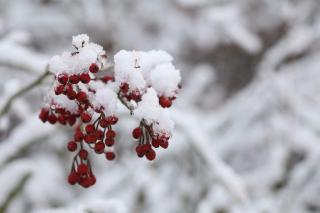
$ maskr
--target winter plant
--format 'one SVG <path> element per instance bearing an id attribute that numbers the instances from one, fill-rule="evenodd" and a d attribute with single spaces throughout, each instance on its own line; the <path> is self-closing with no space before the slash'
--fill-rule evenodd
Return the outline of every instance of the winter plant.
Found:
<path id="1" fill-rule="evenodd" d="M 55 75 L 52 85 L 45 98 L 44 104 L 38 117 L 43 121 L 52 124 L 71 125 L 74 129 L 74 136 L 67 144 L 67 149 L 75 154 L 68 180 L 71 185 L 78 184 L 86 188 L 94 184 L 96 180 L 90 163 L 88 150 L 92 149 L 96 154 L 104 154 L 107 160 L 113 160 L 116 156 L 114 148 L 116 135 L 113 126 L 117 124 L 119 118 L 117 114 L 118 105 L 122 104 L 129 110 L 130 114 L 139 121 L 139 125 L 132 130 L 132 138 L 137 141 L 136 152 L 139 158 L 145 157 L 151 161 L 155 159 L 156 155 L 155 149 L 160 147 L 166 149 L 175 123 L 171 120 L 168 110 L 177 96 L 181 79 L 180 73 L 172 64 L 173 57 L 163 51 L 151 51 L 147 52 L 122 50 L 115 55 L 113 67 L 114 75 L 106 75 L 104 71 L 107 66 L 107 55 L 101 46 L 89 41 L 89 37 L 84 34 L 73 36 L 72 45 L 72 51 L 55 56 L 50 60 L 48 69 Z"/>

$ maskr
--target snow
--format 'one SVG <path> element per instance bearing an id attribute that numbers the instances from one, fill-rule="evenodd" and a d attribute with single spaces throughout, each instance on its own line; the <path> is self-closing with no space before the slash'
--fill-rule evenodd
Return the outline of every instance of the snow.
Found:
<path id="1" fill-rule="evenodd" d="M 137 107 L 134 111 L 134 115 L 140 120 L 144 119 L 149 124 L 156 122 L 160 114 L 161 109 L 160 107 L 158 98 L 156 92 L 153 88 L 149 88 L 146 93 L 142 96 L 142 100 L 139 102 Z"/>
<path id="2" fill-rule="evenodd" d="M 151 1 L 80 1 L 76 3 L 64 1 L 17 1 L 0 1 L 1 34 L 0 39 L 0 109 L 11 95 L 42 74 L 51 56 L 60 54 L 51 65 L 53 73 L 71 67 L 68 72 L 82 72 L 67 55 L 76 50 L 71 44 L 70 37 L 80 32 L 90 35 L 89 48 L 81 55 L 83 62 L 81 66 L 87 66 L 86 58 L 95 61 L 100 51 L 90 40 L 102 45 L 107 52 L 112 63 L 114 54 L 123 49 L 142 51 L 127 51 L 115 65 L 120 73 L 117 81 L 108 86 L 117 93 L 120 80 L 129 81 L 143 92 L 142 102 L 131 101 L 130 106 L 141 108 L 151 107 L 145 100 L 151 101 L 153 114 L 141 110 L 132 117 L 118 101 L 119 121 L 114 127 L 117 132 L 115 150 L 118 156 L 114 162 L 106 162 L 104 157 L 89 153 L 97 179 L 96 185 L 89 189 L 69 186 L 65 181 L 73 157 L 66 149 L 66 144 L 71 138 L 72 128 L 41 123 L 37 117 L 43 96 L 47 95 L 53 79 L 49 77 L 40 85 L 14 101 L 9 112 L 0 118 L 0 179 L 3 183 L 0 192 L 0 206 L 26 173 L 32 173 L 24 188 L 9 204 L 8 213 L 56 213 L 95 212 L 172 213 L 176 212 L 197 213 L 227 212 L 232 213 L 319 213 L 319 199 L 320 175 L 319 170 L 320 94 L 320 54 L 319 31 L 320 21 L 319 2 L 315 0 L 293 1 L 282 0 L 276 1 L 175 0 Z M 134 152 L 136 144 L 130 133 L 144 116 L 151 118 L 156 131 L 171 130 L 168 150 L 157 149 L 157 158 L 152 162 L 137 157 Z M 170 110 L 158 110 L 156 98 L 160 94 L 156 87 L 159 82 L 151 83 L 152 70 L 172 63 L 182 74 L 182 87 Z M 106 89 L 99 83 L 91 82 L 87 85 L 78 85 L 83 89 Z M 78 36 L 75 44 L 80 47 L 85 36 Z M 129 77 L 134 71 L 140 77 Z M 100 75 L 110 74 L 111 68 Z M 135 57 L 140 68 L 135 68 Z M 158 75 L 170 75 L 164 71 Z M 61 55 L 68 47 L 68 53 Z M 147 90 L 151 84 L 153 89 Z"/>
<path id="3" fill-rule="evenodd" d="M 104 109 L 104 112 L 106 116 L 113 115 L 116 113 L 117 109 L 117 101 L 118 103 L 117 95 L 113 90 L 107 87 L 105 87 L 97 90 L 93 98 L 93 103 L 94 107 L 100 108 L 101 105 Z"/>
<path id="4" fill-rule="evenodd" d="M 49 70 L 56 75 L 60 73 L 68 73 L 70 74 L 88 72 L 90 65 L 94 63 L 99 62 L 100 67 L 105 63 L 105 59 L 101 56 L 105 54 L 105 52 L 101 46 L 97 44 L 89 42 L 89 37 L 85 34 L 81 34 L 77 36 L 73 36 L 72 43 L 76 49 L 72 52 L 64 52 L 60 55 L 53 56 L 49 63 Z"/>
<path id="5" fill-rule="evenodd" d="M 78 106 L 75 101 L 69 100 L 66 96 L 62 95 L 56 96 L 52 90 L 52 93 L 50 99 L 51 100 L 53 100 L 54 104 L 57 108 L 63 108 L 72 113 L 76 113 L 78 110 Z"/>
<path id="6" fill-rule="evenodd" d="M 157 121 L 154 125 L 153 128 L 156 134 L 160 134 L 163 133 L 167 134 L 172 132 L 174 128 L 174 121 L 171 119 L 169 110 L 167 109 L 161 109 L 157 119 Z"/>
<path id="7" fill-rule="evenodd" d="M 78 34 L 80 35 L 72 36 L 72 44 L 78 48 L 82 48 L 84 45 L 89 43 L 89 36 L 85 34 Z"/>
<path id="8" fill-rule="evenodd" d="M 180 71 L 176 69 L 175 69 L 173 65 L 168 63 L 169 64 L 161 64 L 156 66 L 151 72 L 151 84 L 152 86 L 156 91 L 159 96 L 163 96 L 170 97 L 176 96 L 176 92 L 178 89 L 178 84 L 179 84 L 181 80 Z"/>
<path id="9" fill-rule="evenodd" d="M 177 89 L 177 85 L 181 79 L 179 70 L 178 72 L 170 62 L 174 59 L 169 54 L 162 50 L 152 50 L 147 52 L 141 51 L 131 51 L 121 50 L 114 56 L 115 72 L 115 80 L 120 84 L 124 82 L 128 83 L 130 90 L 138 89 L 139 91 L 143 91 L 147 85 L 152 86 L 156 85 L 158 90 L 162 93 L 173 94 L 173 90 Z M 152 74 L 154 71 L 164 73 L 162 74 Z M 156 80 L 165 83 L 161 85 L 161 83 L 156 84 Z M 161 77 L 169 78 L 173 78 L 171 79 L 161 79 Z M 168 85 L 164 81 L 169 80 Z M 168 74 L 169 71 L 172 74 Z"/>
<path id="10" fill-rule="evenodd" d="M 120 83 L 120 84 L 125 82 L 128 83 L 129 87 L 130 90 L 134 90 L 136 89 L 141 90 L 145 88 L 146 84 L 145 79 L 144 79 L 142 74 L 137 67 L 139 64 L 139 53 L 135 51 L 129 52 L 131 51 L 120 50 L 114 57 L 114 63 L 115 81 Z"/>

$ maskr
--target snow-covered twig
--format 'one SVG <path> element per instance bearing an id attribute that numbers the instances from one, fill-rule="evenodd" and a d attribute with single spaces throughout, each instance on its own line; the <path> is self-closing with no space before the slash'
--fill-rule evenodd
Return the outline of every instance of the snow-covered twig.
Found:
<path id="1" fill-rule="evenodd" d="M 13 200 L 24 188 L 27 182 L 31 176 L 31 173 L 29 172 L 22 177 L 16 186 L 8 195 L 8 196 L 4 202 L 0 207 L 0 213 L 5 213 L 10 204 Z"/>
<path id="2" fill-rule="evenodd" d="M 8 99 L 4 104 L 0 111 L 0 118 L 7 113 L 10 108 L 11 105 L 15 100 L 16 99 L 23 95 L 35 87 L 42 83 L 42 82 L 46 77 L 50 75 L 50 73 L 47 66 L 45 72 L 32 82 L 19 90 L 9 98 Z"/>

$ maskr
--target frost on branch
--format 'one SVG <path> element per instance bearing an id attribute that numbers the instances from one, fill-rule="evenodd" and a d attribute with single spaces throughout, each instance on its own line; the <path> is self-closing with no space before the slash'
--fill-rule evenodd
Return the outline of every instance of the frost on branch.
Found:
<path id="1" fill-rule="evenodd" d="M 71 152 L 76 152 L 68 179 L 69 183 L 73 185 L 77 183 L 86 188 L 94 184 L 96 180 L 90 163 L 88 150 L 92 149 L 96 154 L 104 154 L 107 160 L 114 160 L 116 156 L 114 150 L 116 133 L 112 127 L 118 122 L 117 109 L 118 103 L 122 103 L 139 122 L 139 126 L 132 130 L 132 136 L 137 141 L 136 152 L 139 157 L 145 157 L 149 160 L 154 160 L 156 156 L 155 148 L 161 147 L 167 149 L 174 125 L 174 123 L 170 117 L 168 109 L 177 96 L 180 85 L 180 73 L 171 63 L 173 59 L 170 55 L 163 51 L 151 51 L 147 52 L 137 51 L 128 51 L 122 50 L 114 56 L 114 76 L 95 75 L 103 69 L 106 63 L 106 53 L 101 46 L 90 42 L 88 35 L 73 36 L 72 51 L 63 53 L 52 58 L 49 63 L 49 69 L 55 76 L 52 86 L 45 99 L 44 105 L 39 115 L 40 120 L 48 123 L 74 126 L 74 136 L 67 144 L 67 149 Z"/>

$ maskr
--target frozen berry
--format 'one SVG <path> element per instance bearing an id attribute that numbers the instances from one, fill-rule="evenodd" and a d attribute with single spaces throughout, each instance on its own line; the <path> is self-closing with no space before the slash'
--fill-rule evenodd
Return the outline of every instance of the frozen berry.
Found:
<path id="1" fill-rule="evenodd" d="M 58 95 L 62 94 L 64 90 L 64 85 L 61 84 L 61 85 L 56 86 L 55 89 L 55 94 Z"/>
<path id="2" fill-rule="evenodd" d="M 110 147 L 111 146 L 113 146 L 115 142 L 114 139 L 106 139 L 105 142 L 106 145 Z"/>
<path id="3" fill-rule="evenodd" d="M 75 151 L 77 149 L 77 145 L 74 141 L 70 141 L 67 146 L 68 150 L 71 152 Z"/>
<path id="4" fill-rule="evenodd" d="M 120 88 L 121 92 L 125 94 L 126 93 L 127 93 L 129 89 L 129 85 L 126 83 L 122 83 L 120 86 Z"/>
<path id="5" fill-rule="evenodd" d="M 48 122 L 51 124 L 55 124 L 57 122 L 57 118 L 54 114 L 50 114 L 48 117 Z"/>
<path id="6" fill-rule="evenodd" d="M 104 152 L 104 150 L 105 146 L 103 142 L 99 142 L 95 144 L 94 149 L 96 153 L 100 154 Z"/>
<path id="7" fill-rule="evenodd" d="M 90 80 L 90 75 L 87 73 L 82 73 L 80 76 L 80 81 L 85 84 L 89 83 L 91 79 Z"/>
<path id="8" fill-rule="evenodd" d="M 110 151 L 109 151 L 105 153 L 105 156 L 107 160 L 111 160 L 110 161 L 115 159 L 115 153 Z"/>
<path id="9" fill-rule="evenodd" d="M 132 134 L 133 138 L 137 139 L 141 137 L 142 133 L 142 131 L 140 127 L 135 128 L 132 132 Z"/>
<path id="10" fill-rule="evenodd" d="M 85 164 L 81 164 L 78 166 L 78 170 L 77 171 L 79 175 L 83 175 L 87 173 L 88 173 L 89 169 L 87 165 Z"/>
<path id="11" fill-rule="evenodd" d="M 93 124 L 90 124 L 86 125 L 85 129 L 88 134 L 93 133 L 95 130 L 95 128 Z"/>
<path id="12" fill-rule="evenodd" d="M 81 120 L 85 123 L 86 123 L 90 122 L 92 117 L 91 116 L 89 113 L 85 112 L 84 111 L 81 115 Z"/>
<path id="13" fill-rule="evenodd" d="M 69 79 L 70 83 L 74 84 L 78 84 L 80 80 L 78 75 L 76 74 L 74 74 L 70 76 Z"/>
<path id="14" fill-rule="evenodd" d="M 146 153 L 146 158 L 151 161 L 155 159 L 156 155 L 156 152 L 152 149 L 150 150 Z"/>
<path id="15" fill-rule="evenodd" d="M 71 186 L 72 185 L 76 184 L 78 180 L 78 176 L 77 173 L 73 172 L 71 172 L 68 177 L 68 182 Z"/>
<path id="16" fill-rule="evenodd" d="M 99 70 L 99 68 L 97 64 L 94 63 L 90 65 L 89 70 L 91 73 L 97 73 Z"/>
<path id="17" fill-rule="evenodd" d="M 165 108 L 169 108 L 172 104 L 172 101 L 168 98 L 164 96 L 160 96 L 159 100 L 159 104 L 163 107 Z"/>
<path id="18" fill-rule="evenodd" d="M 65 73 L 61 73 L 63 74 L 59 74 L 57 78 L 59 83 L 63 85 L 67 84 L 68 80 L 68 75 Z"/>
<path id="19" fill-rule="evenodd" d="M 77 141 L 81 141 L 82 140 L 84 136 L 82 132 L 79 130 L 77 130 L 74 135 L 74 140 Z"/>
<path id="20" fill-rule="evenodd" d="M 40 112 L 39 117 L 42 122 L 46 122 L 48 119 L 49 114 L 49 110 L 45 108 L 42 108 Z"/>
<path id="21" fill-rule="evenodd" d="M 86 160 L 88 157 L 88 151 L 87 151 L 83 149 L 79 151 L 79 157 L 84 160 Z"/>
<path id="22" fill-rule="evenodd" d="M 109 129 L 106 133 L 106 137 L 109 139 L 111 139 L 115 137 L 116 136 L 116 132 L 115 131 L 110 129 L 110 131 Z"/>
<path id="23" fill-rule="evenodd" d="M 76 98 L 79 102 L 83 102 L 87 100 L 87 94 L 85 92 L 81 91 L 77 93 Z"/>

